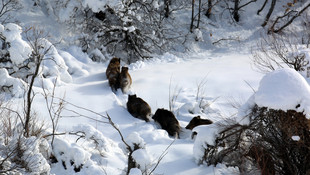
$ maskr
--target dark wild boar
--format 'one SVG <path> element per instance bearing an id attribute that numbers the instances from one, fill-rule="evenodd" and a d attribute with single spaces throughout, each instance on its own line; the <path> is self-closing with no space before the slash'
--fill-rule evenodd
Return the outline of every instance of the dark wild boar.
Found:
<path id="1" fill-rule="evenodd" d="M 150 117 L 151 117 L 151 107 L 142 99 L 135 96 L 137 95 L 128 95 L 127 109 L 130 114 L 135 117 L 146 121 L 147 122 L 148 122 Z"/>
<path id="2" fill-rule="evenodd" d="M 214 123 L 210 120 L 206 119 L 201 119 L 201 117 L 199 116 L 197 116 L 193 118 L 192 119 L 189 123 L 189 124 L 184 128 L 189 129 L 191 130 L 197 126 L 202 125 L 208 125 Z"/>
<path id="3" fill-rule="evenodd" d="M 178 121 L 172 112 L 164 109 L 157 109 L 157 110 L 152 118 L 161 125 L 162 129 L 166 130 L 170 136 L 176 137 L 179 138 L 180 126 Z"/>

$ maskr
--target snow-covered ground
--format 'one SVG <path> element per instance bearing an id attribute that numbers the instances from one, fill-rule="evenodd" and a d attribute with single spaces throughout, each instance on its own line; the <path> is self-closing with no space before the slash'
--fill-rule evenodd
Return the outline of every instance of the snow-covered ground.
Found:
<path id="1" fill-rule="evenodd" d="M 122 61 L 121 66 L 128 66 L 133 82 L 128 94 L 124 94 L 120 90 L 115 93 L 111 91 L 105 74 L 108 62 L 95 63 L 75 45 L 70 46 L 66 45 L 76 39 L 74 34 L 58 22 L 64 22 L 72 6 L 56 15 L 48 1 L 42 1 L 43 7 L 32 5 L 33 1 L 23 0 L 24 10 L 16 16 L 17 24 L 24 27 L 40 25 L 53 36 L 50 41 L 42 40 L 47 45 L 61 41 L 58 48 L 53 45 L 45 57 L 55 59 L 55 62 L 45 60 L 42 73 L 35 83 L 36 94 L 33 108 L 38 114 L 39 118 L 47 124 L 48 132 L 52 132 L 51 120 L 46 107 L 46 102 L 42 93 L 42 85 L 51 93 L 56 77 L 58 82 L 55 91 L 55 97 L 65 99 L 65 107 L 61 114 L 56 133 L 60 133 L 55 138 L 53 145 L 53 154 L 58 161 L 51 164 L 51 173 L 56 175 L 69 174 L 105 174 L 110 175 L 125 174 L 127 163 L 127 151 L 119 133 L 108 122 L 105 116 L 109 115 L 129 144 L 139 144 L 142 149 L 136 150 L 132 155 L 140 169 L 132 169 L 131 175 L 139 175 L 144 171 L 149 173 L 155 167 L 154 174 L 175 175 L 191 174 L 196 175 L 222 174 L 224 175 L 239 174 L 238 169 L 228 168 L 224 165 L 220 164 L 215 167 L 197 164 L 197 156 L 194 152 L 194 141 L 191 137 L 191 131 L 184 128 L 192 118 L 199 115 L 214 122 L 221 121 L 236 115 L 238 111 L 237 107 L 245 103 L 259 88 L 259 83 L 264 75 L 254 70 L 251 59 L 252 55 L 250 51 L 262 29 L 254 24 L 263 17 L 259 16 L 251 18 L 245 14 L 239 26 L 234 24 L 227 27 L 223 24 L 207 25 L 206 20 L 202 22 L 202 26 L 211 26 L 208 30 L 202 27 L 203 35 L 198 31 L 200 39 L 197 43 L 188 42 L 189 52 L 183 53 L 172 51 L 148 60 L 140 61 L 127 65 Z M 182 128 L 179 139 L 172 138 L 153 121 L 147 122 L 133 117 L 127 110 L 126 105 L 129 94 L 134 94 L 143 99 L 150 105 L 153 115 L 158 108 L 172 109 Z M 19 55 L 22 59 L 16 59 L 16 64 L 25 61 L 30 51 L 25 39 L 20 36 L 21 29 L 13 25 L 3 25 L 0 30 L 9 39 L 18 46 L 9 52 L 16 54 L 22 53 L 27 55 Z M 23 82 L 9 76 L 6 70 L 0 68 L 1 86 L 12 86 L 15 94 L 10 103 L 20 108 L 24 101 L 22 97 L 25 92 L 19 88 L 25 86 Z M 257 102 L 267 102 L 263 95 L 268 95 L 264 89 L 272 89 L 268 83 L 274 83 L 277 79 L 269 79 L 265 77 L 264 81 L 268 81 L 266 87 L 260 87 L 261 95 L 257 95 Z M 223 42 L 223 47 L 211 45 L 211 35 L 214 41 L 225 38 L 243 41 L 232 44 Z M 279 77 L 279 86 L 289 86 L 286 81 L 295 81 L 294 77 L 283 78 Z M 203 133 L 199 137 L 209 136 L 213 139 L 214 133 Z M 308 90 L 301 94 L 292 100 L 300 100 L 304 94 L 308 94 Z M 299 76 L 298 81 L 303 87 L 305 83 Z M 57 19 L 59 14 L 63 14 L 63 19 Z M 9 31 L 10 26 L 14 29 L 13 34 Z M 296 91 L 293 86 L 288 92 Z M 178 15 L 188 18 L 185 13 Z M 51 143 L 51 137 L 47 137 L 49 144 Z M 282 107 L 287 104 L 276 103 Z M 48 164 L 41 167 L 48 169 Z M 89 4 L 94 5 L 91 1 L 86 0 Z M 213 131 L 203 129 L 199 131 Z M 296 104 L 292 103 L 288 108 Z"/>
<path id="2" fill-rule="evenodd" d="M 134 63 L 129 66 L 133 82 L 130 94 L 136 94 L 150 104 L 153 114 L 159 108 L 169 109 L 169 87 L 171 95 L 178 95 L 174 105 L 173 110 L 182 128 L 181 139 L 174 140 L 153 121 L 147 123 L 130 115 L 126 108 L 127 94 L 123 94 L 120 90 L 115 94 L 110 90 L 105 74 L 107 65 L 98 63 L 85 64 L 80 63 L 87 73 L 83 76 L 74 77 L 72 83 L 66 83 L 56 88 L 56 93 L 59 98 L 65 94 L 65 100 L 78 106 L 104 115 L 108 113 L 126 138 L 135 133 L 143 139 L 148 157 L 144 158 L 145 166 L 152 166 L 172 142 L 171 146 L 155 171 L 156 174 L 226 174 L 237 173 L 237 169 L 228 169 L 223 165 L 215 167 L 196 164 L 193 154 L 193 146 L 194 140 L 191 139 L 191 131 L 184 129 L 191 118 L 198 115 L 216 122 L 232 115 L 238 111 L 230 106 L 233 98 L 241 103 L 253 94 L 252 88 L 256 89 L 262 75 L 252 70 L 249 59 L 249 55 L 237 54 L 213 57 L 208 52 L 204 53 L 188 55 L 181 58 L 167 54 L 162 57 L 171 57 L 165 61 L 161 58 L 147 61 Z M 84 117 L 79 117 L 71 112 L 65 110 L 62 117 L 59 121 L 59 127 L 57 132 L 65 132 L 78 131 L 91 126 L 99 132 L 106 138 L 111 140 L 111 144 L 107 146 L 106 156 L 99 159 L 95 154 L 89 158 L 110 174 L 120 174 L 125 166 L 127 161 L 118 146 L 122 144 L 120 136 L 110 125 L 99 122 L 107 120 L 97 115 L 67 104 L 67 108 L 97 120 L 88 119 Z M 71 136 L 61 136 L 61 138 L 68 140 L 69 144 L 83 147 L 85 152 L 90 152 L 94 149 L 81 140 L 75 143 L 76 138 Z M 42 116 L 47 116 L 44 111 L 45 106 L 43 97 L 37 96 L 35 109 L 42 109 Z M 61 165 L 52 166 L 52 172 L 56 174 L 63 174 Z M 200 95 L 196 101 L 198 84 L 203 82 Z M 208 105 L 204 108 L 199 107 L 199 100 Z M 91 172 L 90 169 L 84 169 L 83 173 L 87 174 Z"/>

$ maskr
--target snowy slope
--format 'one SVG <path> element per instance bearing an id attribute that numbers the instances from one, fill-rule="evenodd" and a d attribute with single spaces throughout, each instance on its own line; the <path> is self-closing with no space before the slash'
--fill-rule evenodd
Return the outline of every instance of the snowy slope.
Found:
<path id="1" fill-rule="evenodd" d="M 197 55 L 188 56 L 185 58 L 179 58 L 175 56 L 168 62 L 161 59 L 154 59 L 144 62 L 140 62 L 129 65 L 131 74 L 133 81 L 131 92 L 136 94 L 150 104 L 153 113 L 159 108 L 169 109 L 169 86 L 171 86 L 171 94 L 176 86 L 181 88 L 174 110 L 182 128 L 181 139 L 173 140 L 168 134 L 152 121 L 148 123 L 133 117 L 126 110 L 127 95 L 118 91 L 115 95 L 111 90 L 108 84 L 105 74 L 106 65 L 94 63 L 88 64 L 86 69 L 89 73 L 88 75 L 73 78 L 73 83 L 66 84 L 56 88 L 57 94 L 61 98 L 65 93 L 65 100 L 76 105 L 104 115 L 109 114 L 114 121 L 118 126 L 126 139 L 130 134 L 136 133 L 144 140 L 149 158 L 148 162 L 155 163 L 164 150 L 173 142 L 172 146 L 168 150 L 168 152 L 155 171 L 155 173 L 162 174 L 229 174 L 238 170 L 233 169 L 228 169 L 221 165 L 217 167 L 200 166 L 196 164 L 193 155 L 193 140 L 190 138 L 191 132 L 184 128 L 192 118 L 197 115 L 216 121 L 222 120 L 237 112 L 230 107 L 229 97 L 234 97 L 247 99 L 253 93 L 251 88 L 244 82 L 247 81 L 256 90 L 261 75 L 251 69 L 247 55 L 236 55 L 217 57 L 212 57 L 207 53 L 201 53 L 197 59 Z M 108 124 L 104 124 L 100 122 L 106 120 L 99 116 L 81 109 L 75 107 L 67 104 L 67 108 L 99 121 L 95 121 L 84 117 L 79 117 L 66 109 L 63 114 L 64 117 L 60 119 L 58 132 L 71 131 L 75 128 L 80 129 L 84 126 L 91 125 L 99 131 L 107 138 L 112 139 L 115 145 L 122 145 L 119 134 Z M 110 155 L 104 158 L 104 163 L 93 158 L 108 174 L 119 174 L 126 164 L 126 160 L 119 149 L 111 149 Z M 206 110 L 198 109 L 196 100 L 197 84 L 202 80 L 206 80 L 205 89 L 205 94 L 202 95 L 210 105 Z M 36 105 L 38 109 L 43 109 L 40 112 L 44 113 L 44 102 L 42 97 L 37 97 Z M 69 136 L 62 136 L 62 138 L 73 144 L 75 143 L 75 137 Z M 76 143 L 88 151 L 94 148 L 86 146 L 83 140 Z M 61 174 L 61 167 L 53 166 L 52 173 Z M 93 171 L 87 170 L 82 171 L 86 174 Z M 50 121 L 46 116 L 45 120 Z M 191 114 L 189 110 L 193 111 Z"/>

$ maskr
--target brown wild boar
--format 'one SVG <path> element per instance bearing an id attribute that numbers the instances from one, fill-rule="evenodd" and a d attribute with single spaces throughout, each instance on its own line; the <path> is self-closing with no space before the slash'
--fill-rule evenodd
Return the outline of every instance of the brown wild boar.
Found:
<path id="1" fill-rule="evenodd" d="M 130 114 L 135 117 L 146 121 L 147 122 L 148 122 L 150 117 L 151 117 L 151 107 L 142 99 L 135 96 L 137 95 L 128 95 L 127 109 Z"/>
<path id="2" fill-rule="evenodd" d="M 132 82 L 131 76 L 130 75 L 128 71 L 128 67 L 122 67 L 120 75 L 120 87 L 123 93 L 127 93 L 131 86 Z"/>
<path id="3" fill-rule="evenodd" d="M 178 121 L 172 112 L 164 109 L 157 109 L 157 110 L 152 118 L 161 125 L 162 129 L 166 130 L 167 131 L 169 135 L 174 137 L 179 138 L 180 128 L 179 122 Z"/>
<path id="4" fill-rule="evenodd" d="M 192 119 L 186 127 L 184 128 L 189 129 L 191 130 L 197 126 L 202 125 L 208 125 L 214 123 L 210 120 L 206 119 L 201 119 L 200 116 L 195 116 L 197 117 L 193 117 Z"/>
<path id="5" fill-rule="evenodd" d="M 106 70 L 106 76 L 108 80 L 110 86 L 113 92 L 114 92 L 120 87 L 119 83 L 120 73 L 120 59 L 118 58 L 112 58 L 110 61 L 110 62 Z"/>

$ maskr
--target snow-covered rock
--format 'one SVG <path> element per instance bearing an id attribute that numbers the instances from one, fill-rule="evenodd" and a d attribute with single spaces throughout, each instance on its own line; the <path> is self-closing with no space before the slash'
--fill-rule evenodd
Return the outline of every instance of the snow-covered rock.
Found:
<path id="1" fill-rule="evenodd" d="M 288 110 L 297 110 L 297 112 L 304 112 L 310 120 L 309 112 L 310 114 L 310 87 L 304 77 L 299 73 L 293 69 L 287 68 L 283 68 L 285 69 L 280 69 L 270 73 L 264 76 L 260 82 L 258 90 L 254 95 L 254 103 L 261 107 L 266 107 L 274 109 L 280 109 L 285 111 Z M 301 106 L 297 108 L 297 105 Z"/>

